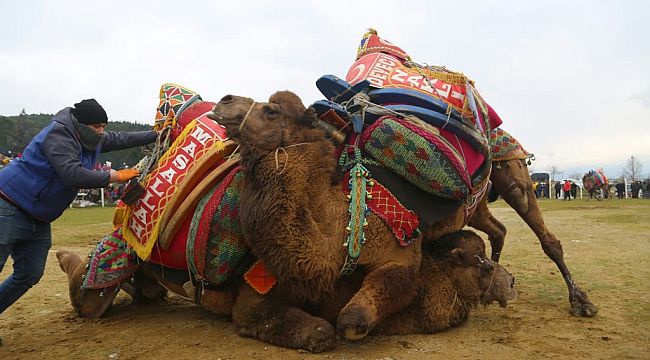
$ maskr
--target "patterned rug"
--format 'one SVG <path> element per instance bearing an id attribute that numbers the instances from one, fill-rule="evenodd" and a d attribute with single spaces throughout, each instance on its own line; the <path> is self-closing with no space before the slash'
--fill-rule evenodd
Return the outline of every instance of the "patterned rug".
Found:
<path id="1" fill-rule="evenodd" d="M 519 159 L 525 160 L 534 157 L 534 155 L 526 151 L 518 141 L 507 132 L 499 127 L 491 131 L 489 140 L 493 162 Z"/>
<path id="2" fill-rule="evenodd" d="M 360 143 L 361 149 L 381 164 L 423 190 L 447 199 L 464 199 L 470 192 L 471 186 L 470 175 L 460 154 L 438 133 L 430 132 L 410 122 L 391 116 L 384 116 L 364 131 Z"/>
<path id="3" fill-rule="evenodd" d="M 111 234 L 107 234 L 96 246 L 89 256 L 90 258 L 87 271 L 83 278 L 82 289 L 100 289 L 116 285 L 128 278 L 135 272 L 139 264 L 136 254 L 123 238 L 122 233 L 122 228 L 120 227 Z"/>

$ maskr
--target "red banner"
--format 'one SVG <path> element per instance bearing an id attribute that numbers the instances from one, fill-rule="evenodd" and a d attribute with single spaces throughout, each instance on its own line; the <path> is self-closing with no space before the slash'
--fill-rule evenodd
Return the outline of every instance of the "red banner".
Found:
<path id="1" fill-rule="evenodd" d="M 158 162 L 158 167 L 149 174 L 146 181 L 145 192 L 135 204 L 127 209 L 124 220 L 124 227 L 123 234 L 128 243 L 135 249 L 139 257 L 143 259 L 148 259 L 152 249 L 157 240 L 160 220 L 166 205 L 173 196 L 175 191 L 200 158 L 210 151 L 222 151 L 224 147 L 223 142 L 228 138 L 224 128 L 203 114 L 188 125 Z"/>
<path id="2" fill-rule="evenodd" d="M 464 109 L 466 97 L 466 84 L 450 84 L 439 79 L 431 78 L 427 80 L 424 75 L 419 73 L 417 68 L 411 68 L 404 66 L 400 60 L 392 55 L 376 52 L 363 56 L 352 65 L 346 76 L 346 81 L 351 84 L 355 84 L 365 79 L 370 81 L 371 85 L 378 88 L 402 88 L 414 90 L 434 97 L 439 98 L 461 111 Z"/>

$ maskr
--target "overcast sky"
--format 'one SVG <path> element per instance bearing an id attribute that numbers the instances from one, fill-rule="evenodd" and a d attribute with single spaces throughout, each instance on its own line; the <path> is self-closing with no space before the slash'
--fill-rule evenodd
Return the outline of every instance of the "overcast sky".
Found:
<path id="1" fill-rule="evenodd" d="M 355 58 L 358 42 L 369 26 L 378 30 L 380 36 L 403 48 L 417 62 L 445 66 L 474 78 L 478 90 L 505 120 L 502 127 L 518 138 L 537 159 L 530 168 L 540 173 L 555 165 L 567 176 L 601 166 L 610 177 L 617 177 L 631 155 L 641 160 L 644 175 L 650 172 L 650 1 L 379 1 L 109 1 L 4 1 L 0 2 L 0 115 L 16 115 L 24 108 L 29 113 L 53 113 L 84 98 L 94 97 L 104 106 L 111 120 L 126 120 L 152 124 L 161 83 L 174 82 L 198 91 L 205 100 L 217 101 L 225 94 L 240 94 L 263 100 L 276 90 L 292 90 L 301 96 L 306 105 L 322 98 L 313 82 L 324 73 L 344 77 Z"/>

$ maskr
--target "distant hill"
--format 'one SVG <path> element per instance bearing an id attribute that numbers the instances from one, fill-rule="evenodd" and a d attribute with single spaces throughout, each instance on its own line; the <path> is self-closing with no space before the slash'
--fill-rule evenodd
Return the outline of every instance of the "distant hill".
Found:
<path id="1" fill-rule="evenodd" d="M 14 154 L 20 153 L 37 133 L 45 127 L 51 120 L 53 114 L 27 114 L 23 112 L 17 116 L 4 116 L 0 115 L 0 153 L 6 154 L 10 151 Z M 142 148 L 134 148 L 132 149 L 116 151 L 100 155 L 99 162 L 104 163 L 109 160 L 112 164 L 113 168 L 122 168 L 124 164 L 131 166 L 135 165 L 143 156 Z M 149 130 L 152 126 L 123 121 L 110 121 L 106 130 L 113 131 L 132 131 Z"/>

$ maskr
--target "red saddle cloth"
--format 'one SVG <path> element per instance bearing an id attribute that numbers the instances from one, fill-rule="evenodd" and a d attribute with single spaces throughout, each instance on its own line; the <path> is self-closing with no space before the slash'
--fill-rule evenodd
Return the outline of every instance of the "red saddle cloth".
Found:
<path id="1" fill-rule="evenodd" d="M 156 244 L 152 250 L 151 256 L 149 260 L 154 263 L 162 265 L 171 268 L 183 270 L 187 270 L 186 247 L 190 225 L 192 220 L 192 214 L 189 214 L 182 225 L 171 244 L 167 250 L 163 250 Z"/>

